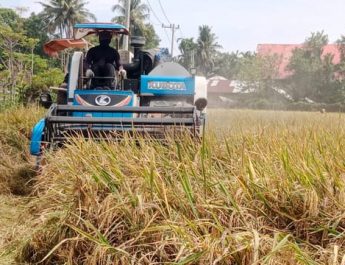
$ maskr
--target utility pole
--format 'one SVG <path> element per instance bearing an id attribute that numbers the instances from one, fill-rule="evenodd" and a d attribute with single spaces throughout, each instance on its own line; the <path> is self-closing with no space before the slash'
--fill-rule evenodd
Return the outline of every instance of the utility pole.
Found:
<path id="1" fill-rule="evenodd" d="M 127 0 L 126 3 L 126 11 L 125 16 L 126 20 L 125 21 L 125 25 L 128 30 L 130 30 L 130 14 L 131 4 L 131 0 Z M 124 35 L 123 44 L 123 49 L 128 51 L 129 45 L 129 40 L 128 35 Z"/>
<path id="2" fill-rule="evenodd" d="M 194 48 L 191 52 L 191 68 L 195 68 L 195 51 Z"/>
<path id="3" fill-rule="evenodd" d="M 171 24 L 167 26 L 167 25 L 162 24 L 163 29 L 164 28 L 168 28 L 172 30 L 171 48 L 171 57 L 173 57 L 174 47 L 175 30 L 180 29 L 180 26 L 179 25 Z"/>

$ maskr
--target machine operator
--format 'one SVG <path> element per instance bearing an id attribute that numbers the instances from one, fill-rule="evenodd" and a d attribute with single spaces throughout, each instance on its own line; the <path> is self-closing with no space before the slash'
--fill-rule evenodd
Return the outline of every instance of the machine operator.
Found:
<path id="1" fill-rule="evenodd" d="M 116 75 L 115 70 L 119 71 L 119 74 L 123 76 L 127 74 L 120 62 L 120 56 L 117 50 L 109 46 L 112 38 L 112 33 L 108 31 L 102 31 L 98 33 L 99 37 L 99 45 L 92 48 L 88 51 L 86 58 L 87 69 L 86 73 L 86 77 L 89 78 L 96 77 L 92 81 L 91 86 L 94 88 L 102 86 L 104 87 L 108 87 L 112 89 L 116 89 Z M 101 78 L 97 79 L 97 77 L 104 77 L 106 78 Z"/>

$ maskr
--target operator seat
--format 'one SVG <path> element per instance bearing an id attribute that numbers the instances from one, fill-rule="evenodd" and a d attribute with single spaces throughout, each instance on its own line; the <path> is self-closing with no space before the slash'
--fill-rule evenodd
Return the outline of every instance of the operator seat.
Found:
<path id="1" fill-rule="evenodd" d="M 91 80 L 90 89 L 105 90 L 111 90 L 116 89 L 116 75 L 115 68 L 112 64 L 108 63 L 105 63 L 105 61 L 101 61 L 96 64 L 91 65 L 91 68 L 95 76 L 91 78 Z"/>

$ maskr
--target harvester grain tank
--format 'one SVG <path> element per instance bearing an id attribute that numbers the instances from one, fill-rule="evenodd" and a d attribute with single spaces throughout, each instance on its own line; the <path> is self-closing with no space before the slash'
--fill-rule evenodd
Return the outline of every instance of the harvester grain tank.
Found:
<path id="1" fill-rule="evenodd" d="M 130 63 L 122 65 L 127 72 L 127 78 L 119 81 L 115 87 L 102 86 L 93 81 L 105 79 L 114 77 L 101 76 L 85 77 L 85 54 L 80 51 L 75 51 L 70 61 L 67 84 L 67 88 L 60 88 L 66 97 L 65 104 L 52 104 L 45 117 L 38 122 L 33 130 L 31 142 L 31 154 L 36 156 L 40 155 L 44 147 L 61 146 L 71 135 L 81 135 L 98 139 L 114 135 L 120 135 L 124 133 L 147 135 L 158 138 L 163 137 L 167 132 L 186 131 L 197 137 L 203 129 L 206 114 L 207 96 L 206 78 L 190 74 L 183 66 L 173 62 L 159 62 L 159 54 L 155 51 L 146 51 L 141 49 L 144 43 L 142 38 L 132 38 L 132 45 L 135 51 L 134 57 Z M 53 40 L 46 44 L 45 49 L 48 54 L 54 55 L 59 51 L 71 47 L 85 47 L 87 43 L 83 38 L 88 35 L 97 34 L 103 31 L 108 31 L 117 36 L 124 34 L 128 36 L 128 31 L 123 25 L 108 23 L 95 23 L 91 24 L 75 24 L 75 39 L 67 40 Z M 47 94 L 41 97 L 46 106 L 50 106 L 50 98 Z"/>

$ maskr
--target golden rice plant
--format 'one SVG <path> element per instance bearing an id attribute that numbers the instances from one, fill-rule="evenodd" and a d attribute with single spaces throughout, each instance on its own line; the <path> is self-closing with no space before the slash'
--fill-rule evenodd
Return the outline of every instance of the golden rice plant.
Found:
<path id="1" fill-rule="evenodd" d="M 32 128 L 39 118 L 44 112 L 40 108 L 32 106 L 28 107 L 20 106 L 22 107 L 11 108 L 0 113 L 0 189 L 0 193 L 7 193 L 11 191 L 17 194 L 27 193 L 27 187 L 26 183 L 30 180 L 34 172 L 34 164 L 29 153 L 29 142 Z"/>
<path id="2" fill-rule="evenodd" d="M 345 162 L 345 116 L 338 114 L 214 110 L 210 113 L 207 133 L 201 142 L 187 136 L 168 140 L 162 143 L 140 139 L 137 143 L 126 137 L 122 142 L 103 141 L 97 142 L 74 138 L 65 148 L 46 154 L 47 164 L 43 166 L 41 175 L 37 176 L 34 193 L 36 197 L 29 206 L 38 213 L 35 229 L 29 231 L 17 256 L 18 262 L 49 264 L 329 264 L 336 265 L 345 264 Z"/>

